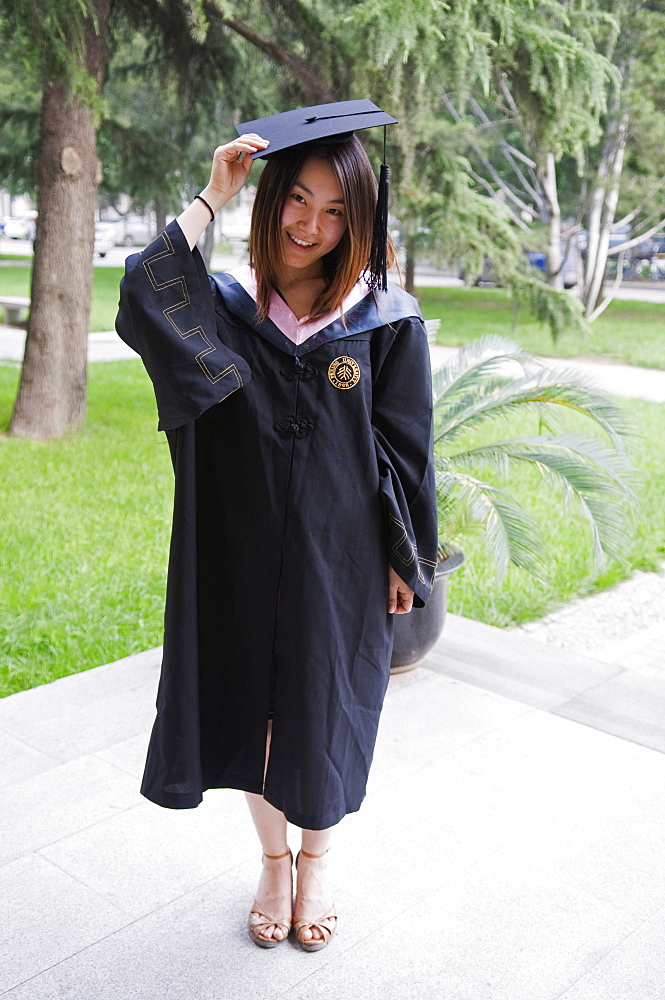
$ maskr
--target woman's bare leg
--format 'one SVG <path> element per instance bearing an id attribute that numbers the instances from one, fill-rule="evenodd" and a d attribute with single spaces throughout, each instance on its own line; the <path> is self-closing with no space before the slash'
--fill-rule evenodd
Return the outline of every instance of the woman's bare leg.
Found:
<path id="1" fill-rule="evenodd" d="M 269 803 L 260 795 L 253 793 L 246 793 L 246 797 L 254 824 L 264 853 L 263 868 L 256 897 L 256 907 L 263 913 L 278 919 L 290 918 L 292 906 L 292 879 L 290 854 L 278 860 L 272 860 L 264 855 L 278 856 L 283 854 L 288 850 L 287 837 L 287 822 L 284 814 Z M 284 936 L 278 927 L 271 925 L 262 931 L 263 936 L 281 940 Z M 269 721 L 266 748 L 266 767 L 269 752 L 271 733 L 271 725 Z"/>
<path id="2" fill-rule="evenodd" d="M 334 913 L 332 896 L 328 884 L 326 869 L 327 861 L 325 854 L 329 847 L 334 827 L 319 831 L 302 829 L 302 852 L 298 858 L 297 891 L 294 912 L 294 920 L 310 920 L 314 922 Z M 321 939 L 324 935 L 316 928 L 302 930 L 301 936 L 304 940 Z M 314 858 L 306 857 L 313 854 Z"/>
<path id="3" fill-rule="evenodd" d="M 287 849 L 287 822 L 283 813 L 275 808 L 260 795 L 252 793 L 245 793 L 253 821 L 264 853 L 273 856 L 284 853 Z"/>

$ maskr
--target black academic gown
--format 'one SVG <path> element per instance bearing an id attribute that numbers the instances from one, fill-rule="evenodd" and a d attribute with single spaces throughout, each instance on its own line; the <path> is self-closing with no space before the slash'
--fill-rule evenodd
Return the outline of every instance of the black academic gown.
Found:
<path id="1" fill-rule="evenodd" d="M 252 296 L 230 275 L 208 276 L 198 251 L 191 252 L 175 221 L 144 252 L 128 257 L 116 327 L 121 337 L 141 355 L 155 387 L 161 428 L 167 432 L 175 471 L 175 498 L 166 601 L 163 663 L 142 791 L 152 801 L 171 808 L 195 807 L 208 787 L 231 787 L 261 794 L 299 827 L 323 830 L 359 807 L 363 798 L 389 673 L 393 618 L 386 613 L 388 561 L 414 590 L 417 607 L 428 598 L 436 562 L 436 514 L 431 452 L 431 388 L 427 337 L 416 301 L 394 285 L 387 293 L 369 294 L 346 314 L 297 347 L 269 320 L 258 325 Z M 272 744 L 264 785 L 263 776 L 267 720 L 273 714 Z"/>

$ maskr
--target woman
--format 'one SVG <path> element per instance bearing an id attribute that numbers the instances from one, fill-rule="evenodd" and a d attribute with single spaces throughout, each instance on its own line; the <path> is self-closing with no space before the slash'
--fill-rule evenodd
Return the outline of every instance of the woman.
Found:
<path id="1" fill-rule="evenodd" d="M 363 800 L 389 670 L 393 615 L 425 602 L 436 563 L 436 526 L 431 450 L 430 374 L 426 335 L 416 302 L 396 286 L 372 293 L 362 279 L 369 267 L 377 181 L 356 135 L 331 136 L 271 154 L 257 186 L 249 246 L 251 266 L 208 278 L 195 244 L 217 211 L 243 187 L 251 167 L 251 155 L 269 155 L 268 140 L 253 131 L 216 149 L 208 186 L 146 250 L 129 258 L 122 286 L 117 332 L 141 354 L 155 385 L 161 428 L 167 432 L 177 479 L 166 605 L 164 653 L 154 727 L 141 791 L 151 800 L 173 809 L 197 806 L 208 787 L 243 789 L 263 848 L 263 871 L 248 925 L 254 943 L 273 948 L 287 937 L 293 920 L 298 943 L 307 951 L 325 947 L 337 926 L 325 874 L 325 856 L 334 826 Z M 286 838 L 288 821 L 302 829 L 295 903 L 292 911 L 292 861 Z"/>

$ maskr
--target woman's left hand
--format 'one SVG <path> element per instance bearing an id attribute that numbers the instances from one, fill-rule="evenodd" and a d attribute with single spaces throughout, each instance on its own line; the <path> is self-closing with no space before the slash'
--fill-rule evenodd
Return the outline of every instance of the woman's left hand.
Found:
<path id="1" fill-rule="evenodd" d="M 410 612 L 413 605 L 414 591 L 404 582 L 389 564 L 388 576 L 389 578 L 389 584 L 388 605 L 387 609 L 389 614 L 401 614 Z"/>

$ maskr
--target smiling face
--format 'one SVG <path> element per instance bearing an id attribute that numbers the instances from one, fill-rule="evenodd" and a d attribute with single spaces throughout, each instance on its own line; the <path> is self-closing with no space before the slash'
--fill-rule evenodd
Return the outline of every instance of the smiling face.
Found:
<path id="1" fill-rule="evenodd" d="M 267 318 L 274 289 L 286 290 L 304 281 L 316 283 L 317 298 L 308 313 L 311 322 L 338 310 L 367 267 L 371 257 L 377 190 L 376 180 L 370 162 L 357 136 L 352 135 L 335 143 L 317 142 L 279 151 L 268 157 L 257 186 L 248 245 L 249 261 L 257 279 L 257 318 L 262 322 Z M 389 258 L 392 263 L 392 248 L 389 243 Z"/>
<path id="2" fill-rule="evenodd" d="M 325 159 L 311 158 L 305 161 L 287 196 L 281 219 L 281 239 L 283 262 L 285 270 L 296 269 L 299 277 L 320 277 L 323 272 L 322 258 L 336 247 L 342 238 L 347 227 L 347 216 L 342 191 L 332 166 Z"/>

